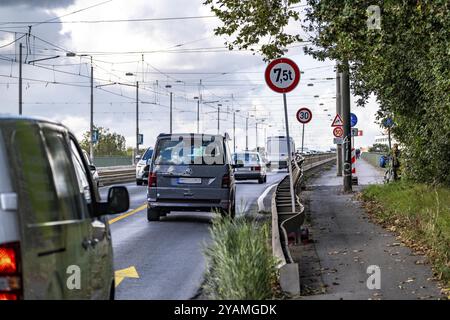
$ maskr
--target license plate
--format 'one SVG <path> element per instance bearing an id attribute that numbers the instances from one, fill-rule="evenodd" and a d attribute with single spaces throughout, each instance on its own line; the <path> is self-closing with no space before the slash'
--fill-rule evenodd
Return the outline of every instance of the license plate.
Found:
<path id="1" fill-rule="evenodd" d="M 202 183 L 202 179 L 200 178 L 178 178 L 178 184 L 200 184 Z"/>
<path id="2" fill-rule="evenodd" d="M 247 172 L 252 170 L 249 168 L 238 168 L 238 171 L 241 172 Z"/>

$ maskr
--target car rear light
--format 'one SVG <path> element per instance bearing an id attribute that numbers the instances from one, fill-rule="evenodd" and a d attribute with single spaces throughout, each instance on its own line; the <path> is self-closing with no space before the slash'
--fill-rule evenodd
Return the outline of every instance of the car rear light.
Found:
<path id="1" fill-rule="evenodd" d="M 20 256 L 20 247 L 18 241 L 13 243 L 0 244 L 0 300 L 16 300 L 20 298 L 22 290 L 21 279 Z"/>
<path id="2" fill-rule="evenodd" d="M 156 172 L 151 172 L 149 173 L 148 182 L 148 186 L 151 187 L 156 187 L 157 185 L 157 176 Z"/>
<path id="3" fill-rule="evenodd" d="M 229 188 L 230 186 L 230 176 L 229 174 L 225 174 L 222 179 L 222 188 Z"/>
<path id="4" fill-rule="evenodd" d="M 18 300 L 18 295 L 16 294 L 6 294 L 0 293 L 0 301 L 9 300 Z"/>
<path id="5" fill-rule="evenodd" d="M 259 166 L 254 166 L 256 167 L 252 167 L 252 171 L 261 171 L 261 167 Z"/>

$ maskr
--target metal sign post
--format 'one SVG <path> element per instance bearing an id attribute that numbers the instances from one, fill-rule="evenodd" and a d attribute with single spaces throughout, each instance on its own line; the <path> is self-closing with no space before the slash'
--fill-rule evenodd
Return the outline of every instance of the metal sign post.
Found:
<path id="1" fill-rule="evenodd" d="M 303 122 L 302 127 L 302 140 L 301 151 L 303 154 L 304 148 L 304 137 L 305 129 L 305 125 Z"/>
<path id="2" fill-rule="evenodd" d="M 295 212 L 295 198 L 293 182 L 292 169 L 292 164 L 291 166 L 292 161 L 291 148 L 289 130 L 288 119 L 287 102 L 286 95 L 287 94 L 283 93 L 284 109 L 285 115 L 285 119 L 286 135 L 287 139 L 288 161 L 288 169 L 290 180 L 289 178 L 290 186 L 291 204 L 292 212 Z"/>
<path id="3" fill-rule="evenodd" d="M 291 204 L 292 212 L 296 212 L 295 201 L 296 200 L 294 190 L 292 172 L 292 154 L 290 140 L 288 118 L 287 102 L 286 93 L 295 89 L 299 82 L 301 74 L 299 68 L 292 60 L 285 58 L 279 58 L 270 62 L 265 71 L 265 80 L 268 86 L 274 91 L 278 93 L 283 93 L 283 97 L 285 118 L 285 122 L 288 156 L 288 167 L 290 187 Z"/>

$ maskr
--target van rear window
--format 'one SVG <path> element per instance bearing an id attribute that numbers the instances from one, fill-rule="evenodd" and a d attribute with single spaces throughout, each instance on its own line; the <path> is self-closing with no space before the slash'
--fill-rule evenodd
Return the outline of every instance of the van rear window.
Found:
<path id="1" fill-rule="evenodd" d="M 155 162 L 156 165 L 222 165 L 225 163 L 225 159 L 223 139 L 219 136 L 196 136 L 189 135 L 185 136 L 175 136 L 159 139 L 156 147 Z"/>

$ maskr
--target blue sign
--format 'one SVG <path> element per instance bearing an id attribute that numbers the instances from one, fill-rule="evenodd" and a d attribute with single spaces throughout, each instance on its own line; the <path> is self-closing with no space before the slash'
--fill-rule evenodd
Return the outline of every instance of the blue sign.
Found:
<path id="1" fill-rule="evenodd" d="M 350 114 L 351 118 L 351 127 L 353 127 L 357 124 L 358 120 L 357 116 L 353 113 Z"/>
<path id="2" fill-rule="evenodd" d="M 392 118 L 388 118 L 384 120 L 383 119 L 383 124 L 384 126 L 390 128 L 388 127 L 392 127 L 394 123 Z"/>
<path id="3" fill-rule="evenodd" d="M 143 144 L 143 138 L 144 138 L 143 134 L 138 134 L 138 144 L 141 145 Z"/>
<path id="4" fill-rule="evenodd" d="M 92 142 L 93 144 L 98 143 L 99 139 L 99 131 L 96 129 L 94 129 L 92 133 L 92 138 L 91 136 Z"/>

